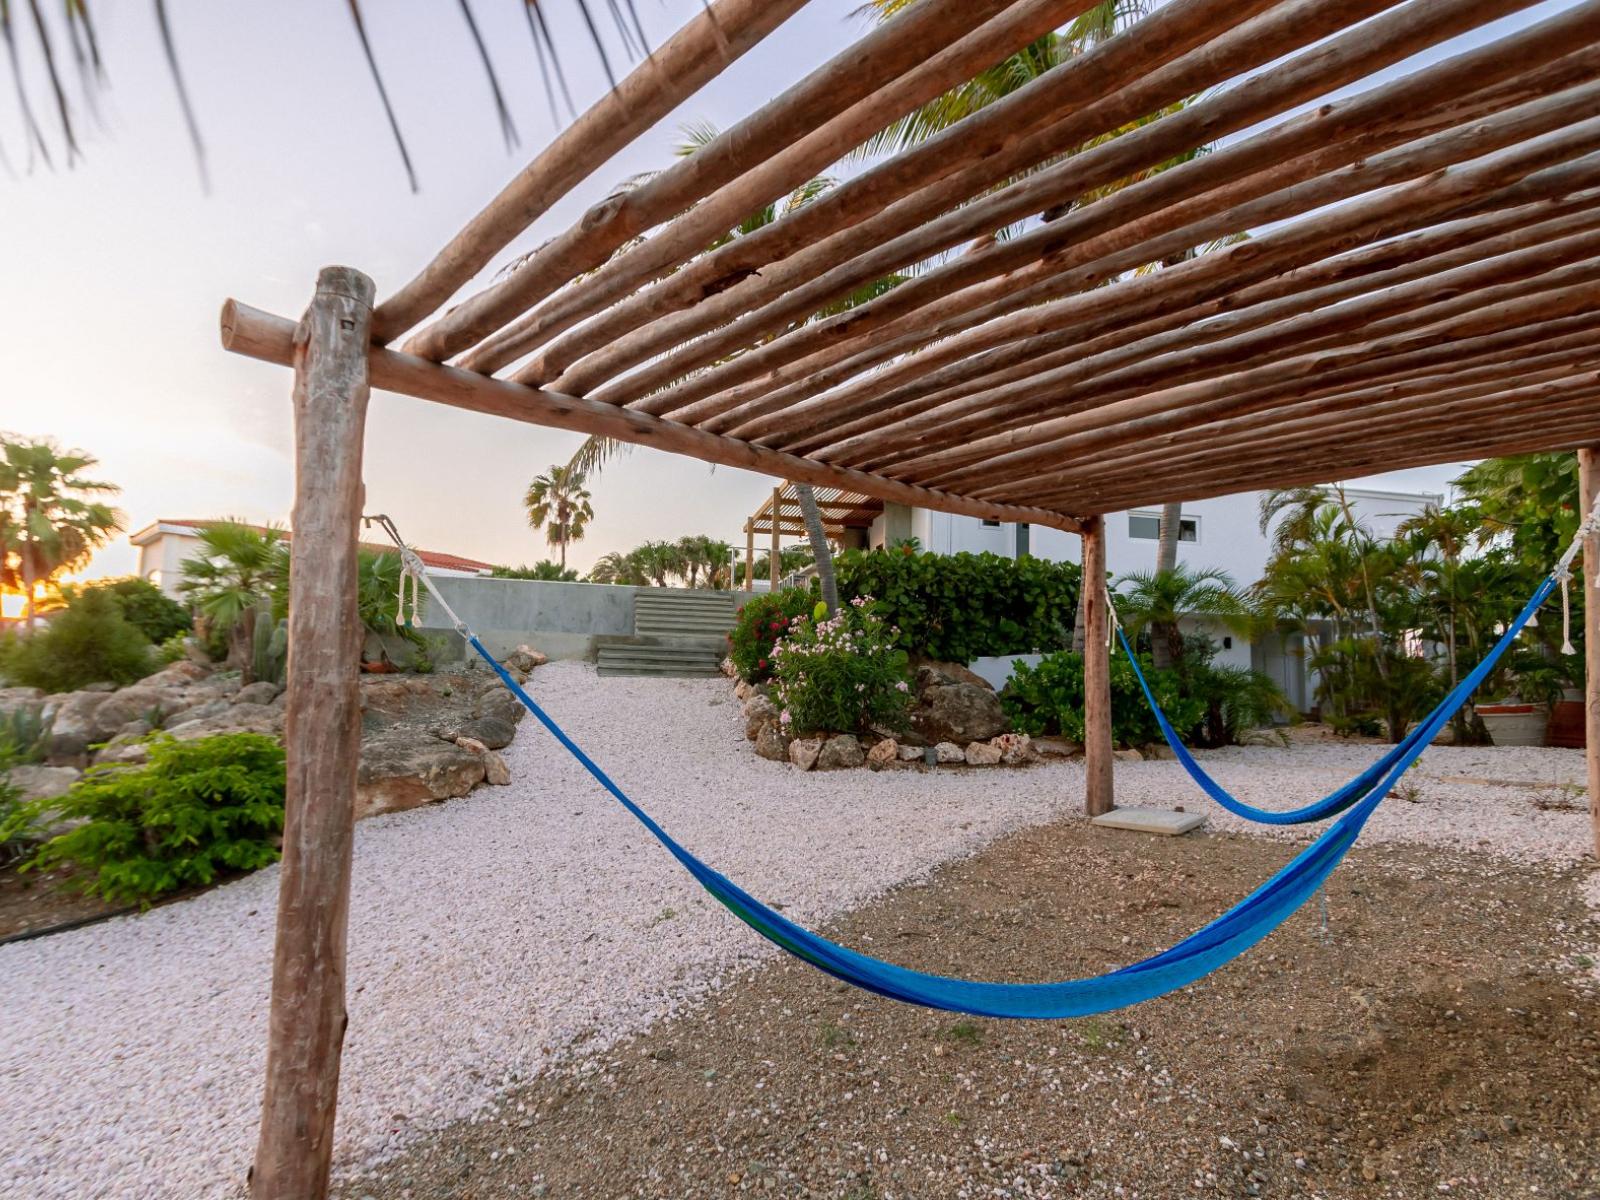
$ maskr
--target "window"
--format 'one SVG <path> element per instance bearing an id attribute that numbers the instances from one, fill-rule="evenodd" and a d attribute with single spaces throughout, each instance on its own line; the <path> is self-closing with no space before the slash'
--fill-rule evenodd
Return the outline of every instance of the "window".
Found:
<path id="1" fill-rule="evenodd" d="M 1016 529 L 1015 556 L 1019 558 L 1030 554 L 1030 525 L 1026 523 L 1018 523 Z"/>
<path id="2" fill-rule="evenodd" d="M 1128 533 L 1130 538 L 1142 540 L 1159 540 L 1160 528 L 1160 513 L 1133 512 L 1128 514 Z M 1198 542 L 1198 517 L 1184 516 L 1180 518 L 1178 541 L 1192 543 Z"/>
<path id="3" fill-rule="evenodd" d="M 998 528 L 1000 524 L 999 520 L 983 519 L 982 521 L 982 525 L 987 528 Z"/>

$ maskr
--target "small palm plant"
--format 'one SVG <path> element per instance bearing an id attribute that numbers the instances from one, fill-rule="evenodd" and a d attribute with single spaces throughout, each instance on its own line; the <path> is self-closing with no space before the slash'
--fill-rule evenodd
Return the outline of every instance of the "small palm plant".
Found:
<path id="1" fill-rule="evenodd" d="M 560 566 L 565 569 L 568 545 L 583 538 L 588 523 L 594 516 L 590 494 L 585 487 L 585 475 L 583 471 L 557 464 L 531 482 L 525 494 L 524 501 L 530 527 L 544 530 L 548 543 L 558 548 Z"/>
<path id="2" fill-rule="evenodd" d="M 1152 662 L 1157 669 L 1176 667 L 1183 661 L 1184 644 L 1179 622 L 1183 616 L 1198 616 L 1212 619 L 1237 636 L 1251 637 L 1259 621 L 1252 604 L 1225 571 L 1215 568 L 1196 569 L 1184 563 L 1168 571 L 1134 572 L 1122 577 L 1117 586 L 1118 614 L 1132 634 L 1148 631 L 1151 638 Z"/>
<path id="3" fill-rule="evenodd" d="M 256 659 L 255 644 L 258 612 L 278 619 L 286 612 L 289 557 L 283 531 L 275 527 L 259 527 L 230 519 L 208 525 L 199 530 L 200 552 L 182 563 L 184 579 L 179 586 L 212 629 L 227 632 L 227 665 L 240 669 L 248 683 L 253 677 Z"/>

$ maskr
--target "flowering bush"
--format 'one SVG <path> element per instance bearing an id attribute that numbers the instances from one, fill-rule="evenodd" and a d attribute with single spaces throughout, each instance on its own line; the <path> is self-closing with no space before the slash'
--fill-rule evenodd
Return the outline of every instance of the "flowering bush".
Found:
<path id="1" fill-rule="evenodd" d="M 905 727 L 911 698 L 906 652 L 894 645 L 899 633 L 873 611 L 871 597 L 856 597 L 832 619 L 823 619 L 826 610 L 819 603 L 812 619 L 795 618 L 773 650 L 773 696 L 786 732 L 800 734 L 820 731 L 856 732 L 874 725 L 897 730 Z"/>
<path id="2" fill-rule="evenodd" d="M 729 636 L 729 655 L 736 672 L 745 682 L 754 684 L 767 681 L 772 674 L 773 646 L 786 632 L 794 619 L 810 613 L 814 601 L 804 589 L 788 588 L 769 595 L 754 597 L 743 606 L 733 632 Z"/>

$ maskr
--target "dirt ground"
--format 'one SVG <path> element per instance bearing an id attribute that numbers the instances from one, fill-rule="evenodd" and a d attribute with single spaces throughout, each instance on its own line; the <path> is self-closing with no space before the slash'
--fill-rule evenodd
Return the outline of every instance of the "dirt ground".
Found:
<path id="1" fill-rule="evenodd" d="M 121 911 L 125 906 L 104 901 L 64 885 L 67 876 L 60 872 L 19 875 L 15 867 L 0 868 L 0 939 L 77 920 Z"/>
<path id="2" fill-rule="evenodd" d="M 1326 933 L 1315 903 L 1243 959 L 1180 993 L 1099 1018 L 1057 1023 L 981 1021 L 899 1005 L 851 990 L 787 958 L 756 970 L 687 1016 L 608 1052 L 549 1073 L 509 1096 L 494 1114 L 444 1130 L 340 1193 L 347 1200 L 497 1200 L 501 1197 L 682 1197 L 758 1195 L 876 1200 L 1102 1196 L 1426 1197 L 1600 1197 L 1600 1001 L 1585 983 L 1599 933 L 1579 897 L 1580 870 L 1536 869 L 1418 849 L 1357 850 L 1329 884 Z M 1268 876 L 1292 851 L 1245 837 L 1146 838 L 1069 823 L 1023 832 L 847 917 L 827 932 L 846 943 L 923 970 L 1020 981 L 1088 975 L 1143 956 L 1184 936 Z"/>

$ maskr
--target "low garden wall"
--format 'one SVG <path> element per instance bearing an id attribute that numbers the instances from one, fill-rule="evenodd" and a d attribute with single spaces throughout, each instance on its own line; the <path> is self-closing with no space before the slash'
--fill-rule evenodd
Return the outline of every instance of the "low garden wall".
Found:
<path id="1" fill-rule="evenodd" d="M 472 577 L 433 576 L 432 581 L 448 603 L 498 658 L 525 642 L 534 646 L 550 659 L 593 659 L 596 636 L 628 636 L 633 634 L 633 597 L 640 592 L 680 592 L 685 590 L 618 585 Z M 465 647 L 438 604 L 427 604 L 419 628 L 438 642 L 435 657 L 445 662 L 461 658 Z M 736 607 L 741 606 L 749 595 L 741 590 L 734 593 Z"/>

